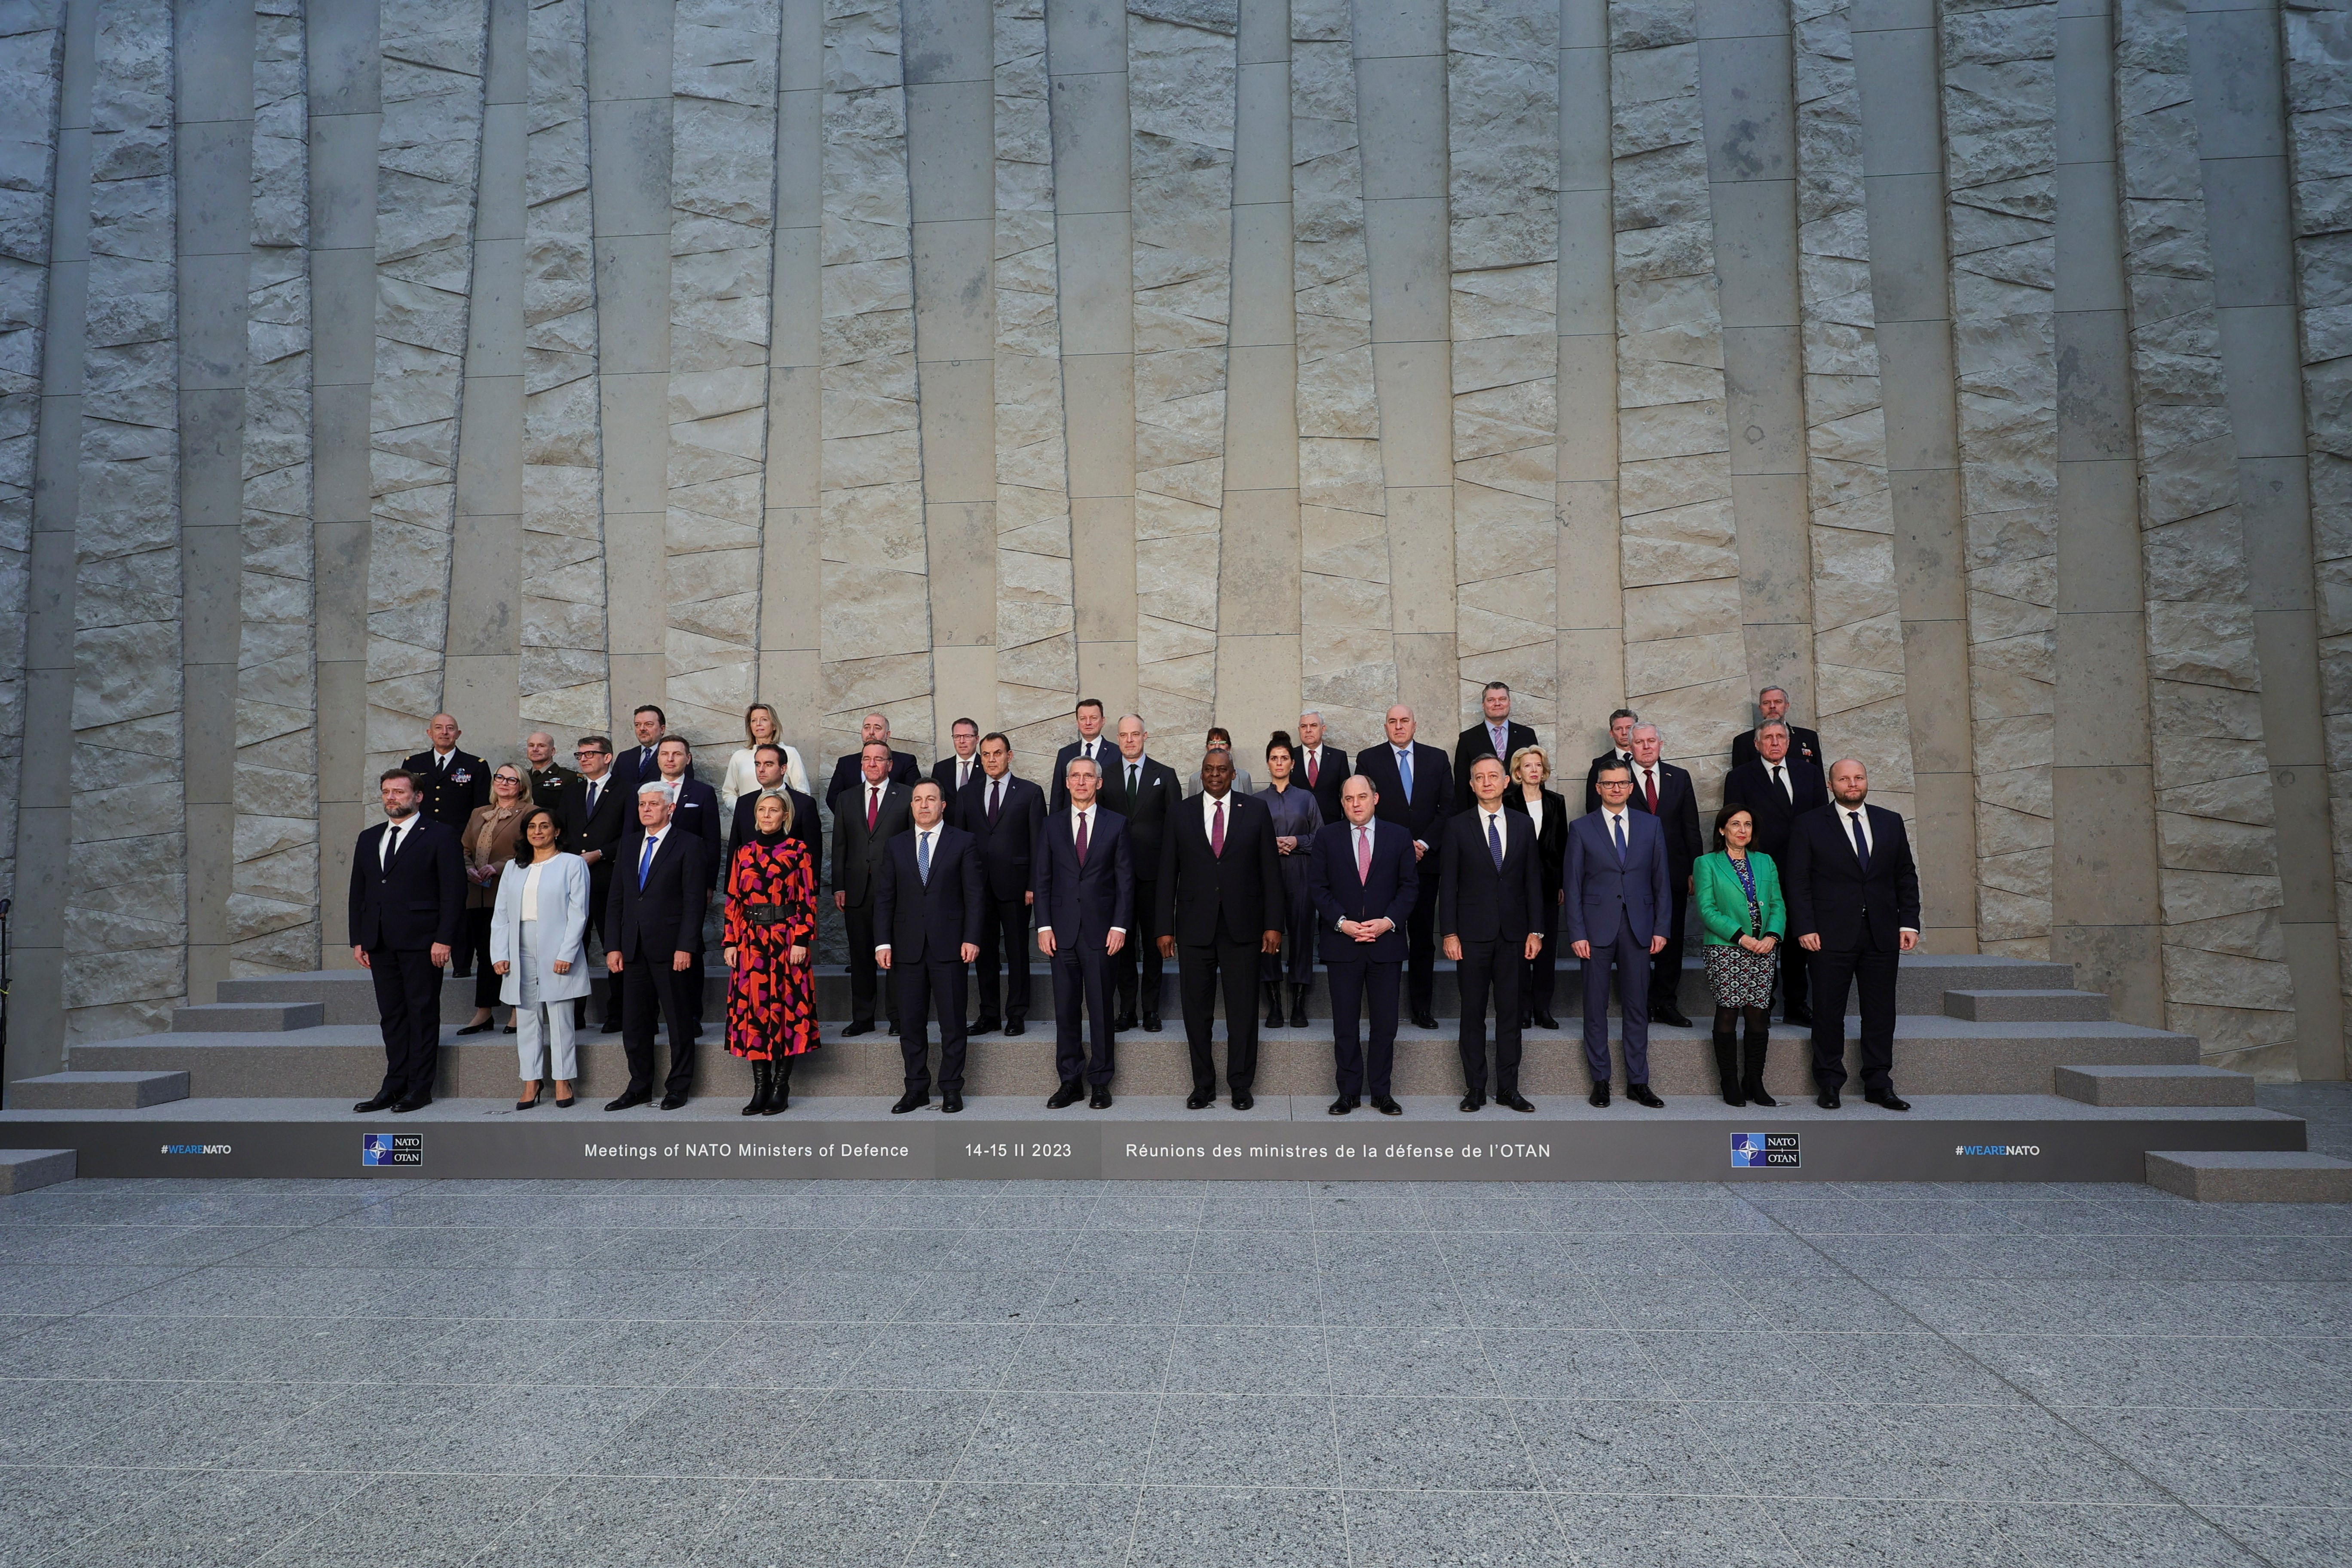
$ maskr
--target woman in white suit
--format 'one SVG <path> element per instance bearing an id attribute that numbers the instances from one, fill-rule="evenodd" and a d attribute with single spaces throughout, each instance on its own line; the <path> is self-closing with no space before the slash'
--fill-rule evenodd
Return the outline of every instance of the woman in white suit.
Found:
<path id="1" fill-rule="evenodd" d="M 490 951 L 494 973 L 503 977 L 500 1000 L 515 1010 L 523 1093 L 515 1109 L 529 1110 L 539 1104 L 541 1081 L 551 1065 L 559 1110 L 572 1106 L 577 1069 L 574 1038 L 574 1001 L 590 995 L 590 973 L 583 948 L 591 897 L 589 868 L 580 856 L 558 849 L 559 827 L 551 813 L 534 806 L 521 820 L 515 862 L 499 879 L 493 914 Z"/>
<path id="2" fill-rule="evenodd" d="M 773 707 L 764 702 L 755 702 L 747 709 L 744 721 L 748 744 L 734 752 L 718 787 L 722 822 L 731 822 L 735 803 L 740 795 L 759 793 L 761 786 L 757 779 L 755 748 L 764 744 L 776 744 L 783 753 L 786 784 L 805 795 L 812 792 L 807 773 L 798 749 L 782 742 L 780 721 Z"/>

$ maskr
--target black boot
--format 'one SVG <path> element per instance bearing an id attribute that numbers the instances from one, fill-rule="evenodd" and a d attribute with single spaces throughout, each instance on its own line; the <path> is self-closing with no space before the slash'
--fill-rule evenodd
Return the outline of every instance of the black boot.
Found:
<path id="1" fill-rule="evenodd" d="M 769 1060 L 754 1059 L 751 1063 L 754 1083 L 751 1100 L 742 1107 L 740 1115 L 748 1116 L 761 1114 L 770 1095 L 772 1074 L 772 1065 Z"/>
<path id="2" fill-rule="evenodd" d="M 1305 1029 L 1309 1025 L 1305 1004 L 1310 988 L 1307 984 L 1292 984 L 1291 988 L 1291 1003 L 1290 1027 Z"/>
<path id="3" fill-rule="evenodd" d="M 1282 1007 L 1279 981 L 1262 982 L 1262 991 L 1266 1005 L 1265 1026 L 1270 1028 L 1279 1028 L 1284 1026 L 1285 1016 Z"/>
<path id="4" fill-rule="evenodd" d="M 1777 1100 L 1766 1091 L 1763 1081 L 1769 1037 L 1769 1014 L 1766 1022 L 1759 1022 L 1752 1016 L 1746 1025 L 1742 1079 L 1743 1093 L 1749 1103 L 1769 1108 L 1777 1106 Z"/>
<path id="5" fill-rule="evenodd" d="M 768 1094 L 761 1110 L 761 1115 L 776 1115 L 789 1107 L 789 1082 L 794 1058 L 788 1056 L 779 1056 L 772 1063 Z"/>
<path id="6" fill-rule="evenodd" d="M 1736 1026 L 1717 1026 L 1713 1034 L 1713 1043 L 1722 1095 L 1727 1105 L 1742 1106 L 1747 1102 L 1739 1081 Z"/>

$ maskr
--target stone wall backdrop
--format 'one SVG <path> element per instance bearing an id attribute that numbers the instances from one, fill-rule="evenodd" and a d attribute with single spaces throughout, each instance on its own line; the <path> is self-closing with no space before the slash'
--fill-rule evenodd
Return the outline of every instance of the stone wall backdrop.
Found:
<path id="1" fill-rule="evenodd" d="M 72 1040 L 158 1026 L 222 976 L 342 963 L 341 889 L 378 767 L 414 750 L 441 707 L 494 759 L 532 729 L 614 731 L 649 700 L 721 765 L 751 700 L 770 701 L 820 777 L 875 709 L 926 762 L 968 712 L 1039 776 L 1080 694 L 1141 713 L 1182 771 L 1213 722 L 1252 757 L 1298 700 L 1357 748 L 1401 696 L 1445 745 L 1499 678 L 1571 775 L 1621 700 L 1658 721 L 1708 802 L 1767 679 L 1916 826 L 1936 947 L 2074 958 L 2128 1016 L 2197 1031 L 2210 1054 L 2274 1077 L 2344 1075 L 2352 816 L 2352 7 L 2297 0 L 27 0 L 0 18 L 0 897 L 14 896 L 13 1073 L 37 1070 Z"/>

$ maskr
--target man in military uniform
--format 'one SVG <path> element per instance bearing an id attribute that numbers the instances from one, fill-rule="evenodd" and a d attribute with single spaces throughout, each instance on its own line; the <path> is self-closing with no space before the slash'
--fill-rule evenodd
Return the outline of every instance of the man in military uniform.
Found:
<path id="1" fill-rule="evenodd" d="M 525 743 L 529 787 L 533 802 L 553 810 L 564 789 L 579 781 L 581 775 L 555 761 L 556 744 L 554 738 L 545 731 L 535 731 L 527 737 Z"/>
<path id="2" fill-rule="evenodd" d="M 490 769 L 483 759 L 457 748 L 462 732 L 453 716 L 446 712 L 435 714 L 428 723 L 429 748 L 409 756 L 403 765 L 415 778 L 423 793 L 422 815 L 463 835 L 474 809 L 490 802 Z"/>

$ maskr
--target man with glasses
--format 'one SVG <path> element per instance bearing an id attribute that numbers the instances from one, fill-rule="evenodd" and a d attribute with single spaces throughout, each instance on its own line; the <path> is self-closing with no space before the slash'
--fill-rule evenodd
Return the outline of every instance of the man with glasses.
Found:
<path id="1" fill-rule="evenodd" d="M 589 952 L 602 952 L 603 923 L 611 890 L 613 864 L 634 809 L 630 799 L 613 776 L 614 752 L 608 737 L 590 734 L 580 739 L 573 753 L 579 773 L 556 796 L 553 807 L 560 826 L 562 848 L 580 856 L 589 868 L 591 882 L 590 924 L 597 935 L 590 939 Z M 621 1026 L 620 978 L 616 974 L 605 980 L 599 1033 L 615 1033 Z M 586 1000 L 580 1003 L 580 1026 L 585 1027 Z"/>

